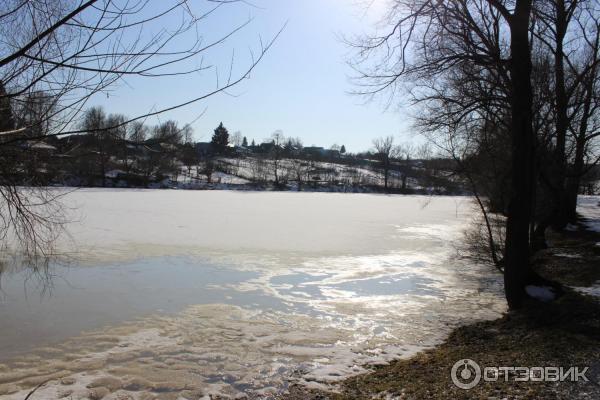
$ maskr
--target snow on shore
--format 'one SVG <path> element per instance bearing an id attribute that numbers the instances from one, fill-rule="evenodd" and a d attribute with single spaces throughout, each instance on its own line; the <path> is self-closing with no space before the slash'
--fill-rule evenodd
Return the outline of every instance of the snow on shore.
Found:
<path id="1" fill-rule="evenodd" d="M 579 196 L 578 201 L 577 211 L 581 214 L 584 219 L 584 223 L 588 229 L 596 232 L 600 232 L 600 196 Z"/>

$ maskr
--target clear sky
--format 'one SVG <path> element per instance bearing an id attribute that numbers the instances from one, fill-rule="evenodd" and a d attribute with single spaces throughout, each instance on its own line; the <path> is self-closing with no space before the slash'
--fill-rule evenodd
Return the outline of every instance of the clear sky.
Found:
<path id="1" fill-rule="evenodd" d="M 338 35 L 350 35 L 372 30 L 387 0 L 377 0 L 367 9 L 365 4 L 352 0 L 252 0 L 253 6 L 241 3 L 225 6 L 200 25 L 201 33 L 209 40 L 227 32 L 252 16 L 252 23 L 221 46 L 205 55 L 204 63 L 218 66 L 221 82 L 227 78 L 232 52 L 235 51 L 235 71 L 240 72 L 250 63 L 249 50 L 259 48 L 260 38 L 267 43 L 287 21 L 286 28 L 249 79 L 230 91 L 230 95 L 221 94 L 196 104 L 161 116 L 160 120 L 171 118 L 183 124 L 195 119 L 205 110 L 204 114 L 192 124 L 197 141 L 209 140 L 213 130 L 221 120 L 231 133 L 239 131 L 250 140 L 260 142 L 280 128 L 286 136 L 300 137 L 306 146 L 315 145 L 328 147 L 334 144 L 344 144 L 349 151 L 369 150 L 373 137 L 394 135 L 400 143 L 414 138 L 410 133 L 410 119 L 407 113 L 397 109 L 385 110 L 382 104 L 377 102 L 364 104 L 366 99 L 347 94 L 353 87 L 347 78 L 352 72 L 345 62 L 349 51 Z M 196 97 L 214 89 L 216 84 L 215 69 L 192 75 L 161 79 L 130 79 L 110 96 L 96 99 L 93 103 L 103 105 L 107 112 L 120 112 L 132 116 L 149 111 L 153 107 L 164 107 Z M 162 10 L 166 3 L 155 1 L 152 6 Z M 154 118 L 149 124 L 158 122 Z"/>

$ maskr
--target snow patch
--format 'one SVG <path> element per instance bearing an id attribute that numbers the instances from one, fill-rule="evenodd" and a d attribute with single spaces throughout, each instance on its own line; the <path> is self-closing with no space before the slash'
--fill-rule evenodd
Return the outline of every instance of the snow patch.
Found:
<path id="1" fill-rule="evenodd" d="M 574 287 L 572 288 L 578 292 L 588 295 L 596 297 L 600 297 L 600 282 L 595 285 L 590 287 Z"/>
<path id="2" fill-rule="evenodd" d="M 564 253 L 556 253 L 555 256 L 566 258 L 578 259 L 582 258 L 582 255 L 578 254 Z"/>
<path id="3" fill-rule="evenodd" d="M 585 226 L 590 230 L 600 233 L 600 196 L 579 196 L 578 201 L 578 205 L 577 210 L 583 217 Z"/>
<path id="4" fill-rule="evenodd" d="M 534 298 L 543 302 L 548 302 L 553 301 L 556 297 L 555 293 L 551 287 L 543 286 L 539 286 L 529 285 L 525 287 L 526 292 L 530 297 Z"/>

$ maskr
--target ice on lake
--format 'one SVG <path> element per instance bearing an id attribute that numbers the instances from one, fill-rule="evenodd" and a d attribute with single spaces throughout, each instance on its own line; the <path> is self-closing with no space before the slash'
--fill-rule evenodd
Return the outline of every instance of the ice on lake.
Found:
<path id="1" fill-rule="evenodd" d="M 439 342 L 454 326 L 469 321 L 494 318 L 505 310 L 499 277 L 488 267 L 458 258 L 452 241 L 461 240 L 462 230 L 474 211 L 467 197 L 386 196 L 382 195 L 270 192 L 126 190 L 87 190 L 71 193 L 64 199 L 70 211 L 69 239 L 65 237 L 58 246 L 69 262 L 51 267 L 51 286 L 42 292 L 41 280 L 22 270 L 3 274 L 0 316 L 0 395 L 8 399 L 22 399 L 32 386 L 51 378 L 37 393 L 38 398 L 55 398 L 60 395 L 89 396 L 92 390 L 104 391 L 107 399 L 153 393 L 196 398 L 214 393 L 263 397 L 282 390 L 293 381 L 317 387 L 363 371 L 370 365 L 385 362 Z"/>

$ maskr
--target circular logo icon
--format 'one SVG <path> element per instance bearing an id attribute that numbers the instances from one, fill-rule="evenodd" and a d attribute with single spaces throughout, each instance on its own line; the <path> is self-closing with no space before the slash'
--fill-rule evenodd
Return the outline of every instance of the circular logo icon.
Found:
<path id="1" fill-rule="evenodd" d="M 475 361 L 468 359 L 463 359 L 456 362 L 452 368 L 451 373 L 451 377 L 454 385 L 461 389 L 468 390 L 473 388 L 480 382 L 481 378 L 481 370 L 479 366 Z"/>

